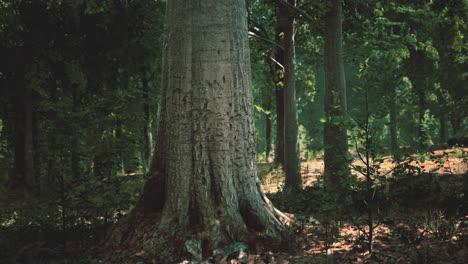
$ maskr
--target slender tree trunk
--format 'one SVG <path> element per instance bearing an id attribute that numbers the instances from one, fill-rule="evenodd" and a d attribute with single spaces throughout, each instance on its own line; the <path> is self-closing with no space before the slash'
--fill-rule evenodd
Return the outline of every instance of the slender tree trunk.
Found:
<path id="1" fill-rule="evenodd" d="M 13 178 L 10 182 L 10 187 L 13 188 L 20 184 L 25 184 L 32 187 L 35 183 L 34 166 L 34 152 L 33 129 L 32 91 L 31 87 L 23 82 L 21 82 L 21 93 L 16 97 L 15 122 L 15 145 L 14 168 Z"/>
<path id="2" fill-rule="evenodd" d="M 296 101 L 295 80 L 295 54 L 294 31 L 294 14 L 290 13 L 289 10 L 283 7 L 284 8 L 280 8 L 280 22 L 284 31 L 284 114 L 284 146 L 285 178 L 285 188 L 296 190 L 302 188 L 302 180 L 300 172 L 300 166 L 298 136 L 298 121 Z M 296 0 L 289 0 L 290 4 L 295 5 Z"/>
<path id="3" fill-rule="evenodd" d="M 437 96 L 439 103 L 438 108 L 439 108 L 438 112 L 439 120 L 439 144 L 443 144 L 447 142 L 447 136 L 448 132 L 447 123 L 447 105 L 446 101 L 444 97 L 440 91 L 437 92 Z M 443 80 L 441 83 L 442 86 L 445 86 Z M 444 90 L 448 90 L 448 87 L 443 87 Z"/>
<path id="4" fill-rule="evenodd" d="M 462 128 L 462 121 L 457 115 L 453 114 L 452 115 L 450 119 L 452 125 L 453 131 L 453 133 L 455 137 L 459 137 L 462 133 L 461 134 Z"/>
<path id="5" fill-rule="evenodd" d="M 161 112 L 156 146 L 149 174 L 154 177 L 145 185 L 143 206 L 148 216 L 152 212 L 160 213 L 159 230 L 181 240 L 190 238 L 199 241 L 208 252 L 220 245 L 238 241 L 252 241 L 255 232 L 262 232 L 275 241 L 282 241 L 289 235 L 280 220 L 282 214 L 274 208 L 258 187 L 256 173 L 255 128 L 253 117 L 250 64 L 245 2 L 241 0 L 205 0 L 201 1 L 174 0 L 167 2 L 166 24 L 167 35 L 163 62 Z M 159 250 L 151 246 L 144 250 Z M 134 225 L 129 232 L 134 232 Z M 119 240 L 121 236 L 112 237 Z"/>
<path id="6" fill-rule="evenodd" d="M 394 154 L 398 151 L 399 147 L 398 145 L 397 126 L 397 109 L 395 99 L 396 101 L 396 87 L 394 83 L 390 81 L 390 87 L 389 87 L 391 95 L 390 104 L 390 145 L 391 153 Z"/>
<path id="7" fill-rule="evenodd" d="M 448 132 L 447 125 L 447 114 L 442 110 L 439 114 L 439 120 L 440 130 L 439 143 L 442 144 L 446 143 L 447 141 L 447 130 Z"/>
<path id="8" fill-rule="evenodd" d="M 122 133 L 123 135 L 122 121 L 119 117 L 118 113 L 117 116 L 115 120 L 115 141 L 112 145 L 116 146 L 114 148 L 116 152 L 117 153 L 119 166 L 121 171 L 120 172 L 121 174 L 125 174 L 126 170 L 126 165 L 124 161 L 124 152 L 125 146 L 121 143 L 123 143 Z"/>
<path id="9" fill-rule="evenodd" d="M 24 156 L 26 166 L 25 171 L 26 181 L 29 186 L 33 186 L 36 182 L 34 172 L 34 145 L 33 136 L 34 138 L 33 131 L 33 106 L 32 89 L 30 85 L 25 85 L 24 111 L 25 118 L 24 122 L 25 132 L 25 158 Z"/>
<path id="10" fill-rule="evenodd" d="M 425 102 L 425 97 L 422 86 L 421 88 L 417 88 L 418 104 L 418 145 L 423 148 L 427 141 L 427 136 L 424 128 L 425 120 L 425 109 L 426 111 Z"/>
<path id="11" fill-rule="evenodd" d="M 144 137 L 143 156 L 145 168 L 149 168 L 150 161 L 153 147 L 151 127 L 152 122 L 151 117 L 150 111 L 149 94 L 148 79 L 146 75 L 146 72 L 142 72 L 142 84 L 143 108 L 144 120 L 143 135 Z"/>
<path id="12" fill-rule="evenodd" d="M 266 150 L 266 161 L 268 162 L 271 150 L 271 131 L 272 127 L 271 114 L 266 112 L 265 117 L 266 122 L 265 129 L 266 147 L 265 152 Z M 270 110 L 269 108 L 268 111 Z"/>
<path id="13" fill-rule="evenodd" d="M 409 60 L 411 71 L 411 81 L 413 89 L 416 95 L 417 104 L 418 108 L 417 143 L 419 148 L 423 148 L 427 141 L 427 135 L 424 129 L 425 119 L 426 104 L 425 99 L 425 87 L 428 83 L 425 76 L 426 72 L 424 69 L 421 69 L 421 63 L 429 63 L 423 51 L 412 49 L 410 49 L 410 56 Z"/>
<path id="14" fill-rule="evenodd" d="M 342 49 L 342 0 L 332 0 L 333 5 L 331 10 L 326 13 L 325 20 L 326 25 L 325 34 L 324 58 L 325 64 L 325 83 L 324 110 L 326 118 L 324 126 L 324 161 L 325 165 L 324 172 L 326 178 L 337 184 L 341 178 L 349 174 L 348 161 L 348 147 L 347 130 L 343 121 L 346 114 L 346 89 Z"/>
<path id="15" fill-rule="evenodd" d="M 72 124 L 71 128 L 72 126 L 73 131 L 69 131 L 72 133 L 71 150 L 71 161 L 72 175 L 74 179 L 76 179 L 80 178 L 81 174 L 79 163 L 80 162 L 79 145 L 79 136 L 78 131 L 79 133 L 79 127 L 75 125 L 77 124 Z M 75 114 L 79 109 L 79 108 L 78 85 L 74 84 L 71 85 L 72 89 L 72 101 L 73 103 L 72 110 Z"/>
<path id="16" fill-rule="evenodd" d="M 282 165 L 284 167 L 285 162 L 284 141 L 285 137 L 284 132 L 284 50 L 276 46 L 275 59 L 277 63 L 275 66 L 276 68 L 276 79 L 276 89 L 275 93 L 276 101 L 276 113 L 277 119 L 276 136 L 276 140 L 275 157 L 274 162 L 276 166 Z M 279 22 L 276 28 L 276 33 L 275 40 L 279 43 L 282 41 L 280 36 L 283 31 L 282 27 Z M 279 17 L 279 10 L 278 12 L 278 19 Z"/>

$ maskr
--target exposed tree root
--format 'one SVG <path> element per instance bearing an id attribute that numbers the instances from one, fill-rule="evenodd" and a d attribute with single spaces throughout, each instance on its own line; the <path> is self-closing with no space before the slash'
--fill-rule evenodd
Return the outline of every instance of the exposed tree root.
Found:
<path id="1" fill-rule="evenodd" d="M 143 213 L 141 207 L 135 208 L 130 215 L 112 228 L 109 232 L 104 243 L 98 250 L 98 255 L 107 263 L 135 263 L 140 260 L 146 263 L 178 263 L 184 260 L 189 260 L 198 258 L 186 250 L 187 241 L 195 241 L 201 245 L 200 256 L 204 259 L 211 257 L 215 249 L 236 242 L 246 242 L 249 246 L 249 250 L 253 253 L 263 251 L 267 249 L 273 251 L 291 249 L 295 239 L 289 227 L 280 222 L 279 217 L 289 221 L 293 221 L 281 212 L 272 207 L 273 211 L 264 205 L 264 212 L 254 212 L 254 207 L 244 208 L 248 220 L 243 216 L 247 228 L 234 231 L 235 225 L 229 224 L 222 221 L 217 221 L 216 225 L 211 227 L 195 225 L 179 230 L 175 228 L 168 230 L 160 225 L 161 213 Z"/>

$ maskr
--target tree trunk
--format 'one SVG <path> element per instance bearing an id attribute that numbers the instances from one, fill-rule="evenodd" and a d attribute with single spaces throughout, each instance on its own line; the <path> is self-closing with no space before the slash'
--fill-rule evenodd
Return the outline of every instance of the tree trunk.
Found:
<path id="1" fill-rule="evenodd" d="M 436 94 L 439 102 L 438 107 L 439 127 L 439 144 L 445 144 L 447 141 L 448 128 L 447 127 L 447 103 L 444 97 L 440 91 L 437 91 Z M 448 90 L 448 88 L 444 87 L 445 82 L 442 79 L 441 84 L 443 90 Z"/>
<path id="2" fill-rule="evenodd" d="M 290 13 L 289 10 L 283 7 L 284 8 L 280 8 L 280 22 L 284 31 L 284 114 L 284 145 L 285 179 L 285 188 L 296 190 L 302 188 L 302 180 L 300 172 L 299 147 L 298 140 L 298 121 L 296 101 L 295 80 L 295 59 L 294 26 L 294 14 Z M 295 5 L 295 0 L 289 0 L 290 5 Z"/>
<path id="3" fill-rule="evenodd" d="M 274 162 L 276 166 L 282 165 L 284 167 L 285 162 L 284 143 L 285 136 L 284 132 L 284 50 L 279 47 L 276 47 L 275 58 L 277 64 L 275 65 L 276 69 L 275 77 L 276 87 L 275 95 L 276 99 L 276 113 L 277 117 L 276 138 L 275 158 Z M 278 44 L 282 41 L 280 36 L 283 31 L 282 27 L 279 22 L 276 28 L 276 34 L 275 39 Z M 279 10 L 278 12 L 278 19 L 279 17 Z"/>
<path id="4" fill-rule="evenodd" d="M 70 148 L 71 156 L 71 166 L 73 179 L 76 180 L 81 177 L 81 169 L 79 165 L 80 160 L 80 156 L 79 139 L 80 138 L 79 131 L 80 127 L 75 123 L 70 127 L 74 130 L 69 132 L 73 133 L 72 134 L 71 143 L 71 150 Z M 79 110 L 79 105 L 78 84 L 71 84 L 72 92 L 72 103 L 73 101 L 72 109 L 73 113 L 77 113 Z"/>
<path id="5" fill-rule="evenodd" d="M 391 153 L 394 154 L 398 151 L 399 147 L 398 146 L 397 125 L 397 114 L 396 101 L 395 103 L 396 97 L 396 88 L 395 83 L 391 82 L 390 83 L 390 87 L 389 87 L 391 95 L 390 102 L 390 133 L 390 145 Z"/>
<path id="6" fill-rule="evenodd" d="M 440 129 L 439 142 L 441 144 L 443 144 L 447 142 L 447 130 L 448 132 L 447 125 L 447 114 L 442 110 L 439 114 Z"/>
<path id="7" fill-rule="evenodd" d="M 271 131 L 272 127 L 271 114 L 266 112 L 265 117 L 266 122 L 265 129 L 266 147 L 265 152 L 266 150 L 266 162 L 268 162 L 271 150 Z M 269 111 L 270 111 L 270 109 L 266 109 Z"/>
<path id="8" fill-rule="evenodd" d="M 151 124 L 152 122 L 150 112 L 149 94 L 148 79 L 145 72 L 143 70 L 142 75 L 142 85 L 143 107 L 144 122 L 143 133 L 144 138 L 143 155 L 143 160 L 145 171 L 149 167 L 153 146 L 151 128 Z"/>
<path id="9" fill-rule="evenodd" d="M 126 166 L 124 158 L 125 155 L 124 150 L 131 148 L 130 147 L 130 146 L 126 147 L 124 146 L 123 141 L 123 134 L 122 121 L 118 113 L 115 118 L 115 138 L 112 143 L 113 147 L 111 151 L 117 154 L 118 159 L 118 163 L 121 175 L 126 173 Z"/>
<path id="10" fill-rule="evenodd" d="M 417 139 L 417 143 L 419 148 L 423 148 L 427 142 L 427 135 L 424 129 L 426 104 L 425 101 L 425 87 L 428 83 L 426 79 L 427 69 L 426 71 L 424 63 L 429 63 L 423 51 L 419 50 L 415 50 L 414 48 L 410 50 L 410 56 L 409 60 L 411 73 L 410 72 L 411 77 L 410 77 L 413 89 L 416 95 L 417 104 L 418 108 L 418 118 Z"/>
<path id="11" fill-rule="evenodd" d="M 345 126 L 344 120 L 346 113 L 346 91 L 344 67 L 342 56 L 342 0 L 332 0 L 333 6 L 327 13 L 325 17 L 325 47 L 324 45 L 325 81 L 324 110 L 326 118 L 324 126 L 324 171 L 325 177 L 335 184 L 337 184 L 341 178 L 349 174 L 349 170 L 347 162 L 348 152 L 347 130 Z"/>
<path id="12" fill-rule="evenodd" d="M 145 185 L 142 207 L 148 216 L 152 212 L 160 214 L 159 231 L 179 240 L 200 241 L 206 254 L 218 246 L 238 241 L 251 241 L 255 232 L 260 232 L 275 241 L 283 241 L 289 233 L 280 220 L 283 215 L 273 207 L 257 185 L 255 141 L 255 127 L 253 117 L 250 64 L 245 3 L 240 0 L 206 0 L 200 1 L 174 0 L 167 2 L 166 21 L 167 37 L 164 50 L 160 120 L 155 150 L 149 174 L 154 178 Z M 113 239 L 120 238 L 119 231 L 114 231 Z M 158 252 L 157 248 L 150 247 L 144 250 Z M 130 237 L 137 235 L 132 225 Z"/>
<path id="13" fill-rule="evenodd" d="M 18 84 L 20 91 L 16 96 L 15 123 L 15 146 L 14 165 L 12 179 L 10 179 L 9 187 L 13 188 L 18 185 L 25 184 L 28 186 L 33 186 L 36 182 L 34 172 L 34 152 L 33 129 L 32 88 L 22 79 Z"/>
<path id="14" fill-rule="evenodd" d="M 424 128 L 425 118 L 425 98 L 424 91 L 422 87 L 418 86 L 423 84 L 417 84 L 418 88 L 416 88 L 417 92 L 418 102 L 418 144 L 420 147 L 424 147 L 427 142 L 427 136 Z"/>

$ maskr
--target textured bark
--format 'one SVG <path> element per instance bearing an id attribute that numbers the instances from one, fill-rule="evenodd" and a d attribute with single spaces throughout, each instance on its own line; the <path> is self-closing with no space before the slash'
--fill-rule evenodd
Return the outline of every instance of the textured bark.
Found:
<path id="1" fill-rule="evenodd" d="M 145 185 L 143 207 L 148 216 L 151 212 L 160 214 L 159 230 L 179 238 L 195 237 L 202 240 L 204 249 L 215 249 L 218 245 L 237 241 L 249 241 L 254 232 L 264 233 L 273 240 L 282 241 L 290 234 L 280 220 L 284 216 L 274 208 L 258 187 L 256 172 L 255 129 L 253 117 L 249 48 L 248 44 L 245 3 L 241 0 L 206 0 L 200 1 L 175 0 L 167 2 L 167 35 L 164 52 L 162 80 L 162 93 L 159 129 L 150 173 L 154 178 Z"/>
<path id="2" fill-rule="evenodd" d="M 284 8 L 280 8 L 280 22 L 284 31 L 284 150 L 285 184 L 285 188 L 290 189 L 300 189 L 302 186 L 302 180 L 300 172 L 299 147 L 298 140 L 298 119 L 296 102 L 295 59 L 294 26 L 294 14 L 290 13 L 288 9 Z M 295 5 L 296 0 L 289 0 L 290 5 Z"/>
<path id="3" fill-rule="evenodd" d="M 324 110 L 326 118 L 324 126 L 324 173 L 327 178 L 336 184 L 343 177 L 349 174 L 349 170 L 347 161 L 348 151 L 347 131 L 345 125 L 342 121 L 346 113 L 346 90 L 342 45 L 342 0 L 332 0 L 332 8 L 325 14 L 325 47 L 324 45 L 325 81 Z"/>

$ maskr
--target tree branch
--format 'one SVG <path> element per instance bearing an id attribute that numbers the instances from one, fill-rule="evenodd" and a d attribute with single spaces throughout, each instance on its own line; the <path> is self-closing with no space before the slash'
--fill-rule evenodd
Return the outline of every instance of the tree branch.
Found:
<path id="1" fill-rule="evenodd" d="M 295 13 L 297 13 L 301 15 L 306 21 L 310 23 L 314 23 L 315 22 L 313 18 L 309 16 L 306 12 L 299 8 L 284 0 L 274 0 L 277 2 L 285 6 Z"/>
<path id="2" fill-rule="evenodd" d="M 249 31 L 249 36 L 252 36 L 260 39 L 281 49 L 284 50 L 284 47 L 273 41 L 269 39 L 263 37 L 259 35 L 252 31 Z"/>

